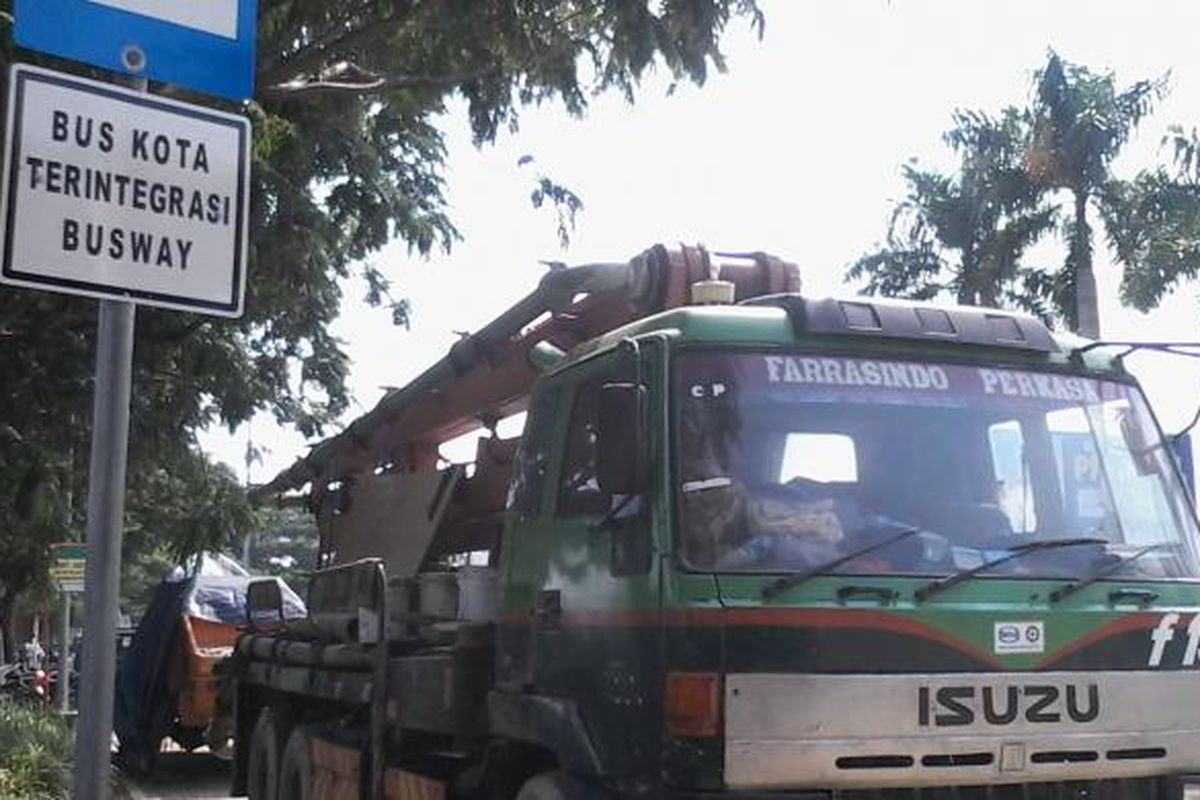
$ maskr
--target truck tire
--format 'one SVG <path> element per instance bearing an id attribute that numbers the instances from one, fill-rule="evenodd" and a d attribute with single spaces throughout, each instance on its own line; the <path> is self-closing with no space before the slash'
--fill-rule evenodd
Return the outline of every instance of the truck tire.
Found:
<path id="1" fill-rule="evenodd" d="M 311 749 L 312 736 L 307 726 L 297 725 L 289 736 L 283 753 L 279 780 L 280 800 L 314 800 Z"/>
<path id="2" fill-rule="evenodd" d="M 539 773 L 527 779 L 521 786 L 513 800 L 567 800 L 567 795 L 562 774 L 556 771 Z"/>
<path id="3" fill-rule="evenodd" d="M 279 791 L 280 760 L 278 730 L 274 712 L 269 708 L 264 708 L 257 719 L 250 741 L 247 769 L 247 793 L 249 800 L 279 800 Z"/>

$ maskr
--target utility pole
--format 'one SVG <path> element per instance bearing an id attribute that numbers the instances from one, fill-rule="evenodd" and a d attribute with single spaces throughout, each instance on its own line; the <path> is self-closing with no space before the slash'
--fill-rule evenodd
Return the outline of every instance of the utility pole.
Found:
<path id="1" fill-rule="evenodd" d="M 252 436 L 252 423 L 247 421 L 247 440 L 244 458 L 246 469 L 246 478 L 245 485 L 248 491 L 252 484 L 252 468 L 255 461 L 260 460 L 260 456 L 254 446 Z M 247 570 L 252 572 L 250 563 L 251 559 L 254 531 L 250 530 L 246 535 L 243 543 L 242 564 Z"/>

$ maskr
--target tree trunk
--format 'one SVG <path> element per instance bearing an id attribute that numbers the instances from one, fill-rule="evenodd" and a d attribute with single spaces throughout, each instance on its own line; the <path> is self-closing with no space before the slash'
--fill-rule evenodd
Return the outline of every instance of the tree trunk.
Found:
<path id="1" fill-rule="evenodd" d="M 983 282 L 979 292 L 979 304 L 986 307 L 999 308 L 999 289 L 998 282 L 994 280 L 988 280 Z"/>
<path id="2" fill-rule="evenodd" d="M 1070 267 L 1074 269 L 1075 287 L 1075 332 L 1089 338 L 1099 338 L 1100 330 L 1097 290 L 1092 260 L 1092 251 L 1091 230 L 1087 221 L 1087 193 L 1076 192 L 1074 198 L 1074 229 L 1068 259 Z"/>
<path id="3" fill-rule="evenodd" d="M 957 305 L 970 306 L 976 305 L 975 300 L 975 295 L 971 288 L 964 279 L 959 285 L 957 293 Z"/>
<path id="4" fill-rule="evenodd" d="M 957 301 L 959 305 L 973 306 L 978 304 L 977 298 L 978 294 L 976 284 L 978 277 L 978 266 L 975 259 L 973 246 L 969 245 L 963 248 L 957 295 Z"/>
<path id="5" fill-rule="evenodd" d="M 15 598 L 7 592 L 0 596 L 0 664 L 16 661 L 19 654 L 19 649 L 13 639 L 12 632 L 12 620 Z"/>

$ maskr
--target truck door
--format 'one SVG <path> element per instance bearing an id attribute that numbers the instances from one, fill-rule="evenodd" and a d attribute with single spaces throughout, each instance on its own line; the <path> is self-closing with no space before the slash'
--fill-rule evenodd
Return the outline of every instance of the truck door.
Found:
<path id="1" fill-rule="evenodd" d="M 547 429 L 556 430 L 540 515 L 525 521 L 511 516 L 506 547 L 511 548 L 507 581 L 528 587 L 526 614 L 529 626 L 526 677 L 531 692 L 568 701 L 578 714 L 604 771 L 612 774 L 638 771 L 656 757 L 660 715 L 656 700 L 661 673 L 659 661 L 659 576 L 653 549 L 651 507 L 646 498 L 614 498 L 602 492 L 596 479 L 596 432 L 600 387 L 619 378 L 618 358 L 604 356 L 562 375 L 556 387 L 553 420 L 530 419 L 528 431 L 535 436 Z M 525 450 L 532 458 L 538 443 L 530 439 Z"/>

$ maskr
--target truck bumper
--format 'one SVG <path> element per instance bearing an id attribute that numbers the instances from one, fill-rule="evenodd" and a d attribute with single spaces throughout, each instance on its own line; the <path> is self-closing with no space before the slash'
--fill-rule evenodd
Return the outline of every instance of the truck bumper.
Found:
<path id="1" fill-rule="evenodd" d="M 835 791 L 814 790 L 774 792 L 693 793 L 684 792 L 667 795 L 673 800 L 1183 800 L 1188 780 L 1196 780 L 1192 785 L 1200 789 L 1200 778 L 1194 776 L 1176 777 L 1157 778 L 998 785 L 969 787 L 951 786 L 880 790 L 870 789 L 854 789 Z"/>
<path id="2" fill-rule="evenodd" d="M 1192 772 L 1200 765 L 1200 723 L 1193 714 L 1200 701 L 1200 684 L 1191 673 L 1044 672 L 1035 674 L 841 675 L 739 674 L 726 677 L 724 782 L 732 789 L 748 792 L 838 787 L 845 797 L 870 797 L 870 790 L 898 787 L 993 786 L 1115 785 Z"/>

